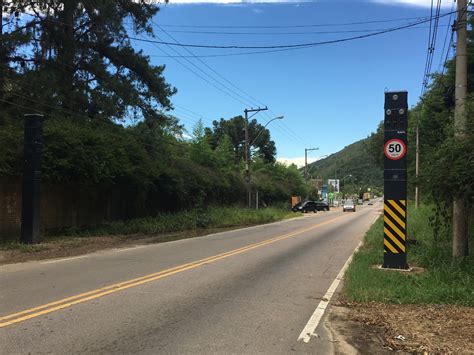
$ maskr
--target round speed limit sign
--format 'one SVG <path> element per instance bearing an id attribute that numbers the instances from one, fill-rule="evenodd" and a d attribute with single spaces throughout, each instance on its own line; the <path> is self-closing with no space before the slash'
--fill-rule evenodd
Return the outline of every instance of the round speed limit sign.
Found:
<path id="1" fill-rule="evenodd" d="M 406 144 L 400 139 L 392 139 L 388 141 L 387 141 L 384 147 L 384 153 L 387 158 L 391 160 L 397 160 L 401 159 L 405 156 L 406 152 Z"/>

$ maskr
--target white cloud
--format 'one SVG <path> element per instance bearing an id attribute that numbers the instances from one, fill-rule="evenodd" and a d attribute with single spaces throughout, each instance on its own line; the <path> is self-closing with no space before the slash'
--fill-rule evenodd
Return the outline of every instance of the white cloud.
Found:
<path id="1" fill-rule="evenodd" d="M 295 4 L 309 2 L 329 2 L 326 0 L 169 0 L 169 4 L 199 4 L 203 3 L 224 4 L 247 4 L 270 3 L 293 3 Z M 431 7 L 431 0 L 366 0 L 366 1 L 385 4 L 390 5 L 408 5 L 422 7 Z M 450 7 L 452 4 L 452 0 L 442 0 L 442 7 Z"/>
<path id="2" fill-rule="evenodd" d="M 431 7 L 432 0 L 373 0 L 371 1 L 375 2 L 388 5 L 405 5 L 421 7 Z M 446 8 L 450 8 L 452 5 L 453 1 L 451 0 L 442 0 L 441 2 L 441 6 Z"/>
<path id="3" fill-rule="evenodd" d="M 293 3 L 314 2 L 318 1 L 304 0 L 169 0 L 169 4 L 201 4 L 205 3 L 222 4 L 249 4 L 270 3 Z"/>
<path id="4" fill-rule="evenodd" d="M 279 158 L 277 158 L 277 161 L 281 163 L 290 166 L 288 165 L 294 164 L 299 168 L 303 167 L 305 163 L 305 158 L 303 155 L 302 157 L 288 158 L 283 157 Z M 318 160 L 317 158 L 312 158 L 308 157 L 308 164 Z"/>

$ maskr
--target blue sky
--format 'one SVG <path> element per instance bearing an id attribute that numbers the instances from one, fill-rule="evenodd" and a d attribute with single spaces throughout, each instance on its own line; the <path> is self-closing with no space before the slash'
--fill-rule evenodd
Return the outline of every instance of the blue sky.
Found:
<path id="1" fill-rule="evenodd" d="M 170 58 L 165 55 L 197 56 L 248 52 L 253 50 L 188 48 L 192 54 L 181 48 L 135 42 L 135 46 L 143 49 L 151 57 L 153 64 L 166 64 L 165 76 L 167 81 L 179 90 L 171 100 L 176 107 L 175 115 L 181 119 L 189 132 L 200 117 L 207 126 L 215 119 L 228 118 L 243 114 L 243 109 L 266 104 L 270 110 L 255 116 L 262 125 L 274 116 L 285 115 L 284 120 L 271 122 L 268 127 L 277 146 L 278 158 L 302 164 L 305 148 L 319 147 L 319 151 L 311 152 L 310 161 L 334 152 L 372 133 L 383 116 L 383 90 L 407 90 L 409 94 L 409 106 L 416 104 L 420 94 L 424 71 L 429 29 L 428 24 L 416 29 L 409 29 L 364 39 L 297 50 L 251 55 L 197 58 Z M 171 1 L 155 17 L 157 40 L 172 42 L 213 45 L 261 46 L 315 42 L 355 36 L 367 33 L 306 33 L 365 30 L 377 30 L 400 26 L 430 14 L 430 0 L 284 2 L 271 0 L 241 3 L 236 0 L 208 0 L 190 4 L 193 0 Z M 438 70 L 448 22 L 447 18 L 441 18 L 433 65 L 433 69 Z M 400 19 L 413 18 L 409 20 L 357 25 L 341 25 L 346 23 Z M 274 28 L 255 28 L 259 26 L 305 26 L 337 23 L 333 26 Z M 453 1 L 443 0 L 442 13 L 450 12 Z M 222 32 L 245 32 L 266 34 L 222 34 Z M 215 33 L 187 33 L 182 31 L 219 32 Z M 216 86 L 229 93 L 224 95 Z M 200 26 L 229 26 L 224 28 Z"/>

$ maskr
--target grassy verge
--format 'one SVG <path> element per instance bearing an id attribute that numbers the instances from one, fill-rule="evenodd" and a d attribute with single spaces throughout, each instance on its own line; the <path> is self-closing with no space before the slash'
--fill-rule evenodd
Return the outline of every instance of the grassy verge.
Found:
<path id="1" fill-rule="evenodd" d="M 233 207 L 225 207 L 223 208 L 211 208 L 204 210 L 196 210 L 162 214 L 155 217 L 140 218 L 123 221 L 116 221 L 89 228 L 71 228 L 54 231 L 49 231 L 47 235 L 43 238 L 43 242 L 59 244 L 65 248 L 71 248 L 83 246 L 85 239 L 90 237 L 109 236 L 116 237 L 123 240 L 138 239 L 148 236 L 163 235 L 171 233 L 182 233 L 174 237 L 158 239 L 162 241 L 185 238 L 205 234 L 206 230 L 212 231 L 242 226 L 249 226 L 273 222 L 293 217 L 296 215 L 286 209 L 272 208 L 260 209 L 259 211 Z M 16 242 L 5 242 L 0 245 L 0 250 L 14 250 L 27 253 L 42 251 L 48 248 L 46 244 L 36 245 L 23 245 Z M 185 232 L 200 230 L 200 233 L 187 233 Z"/>
<path id="2" fill-rule="evenodd" d="M 381 264 L 383 257 L 383 222 L 382 217 L 374 224 L 365 237 L 365 244 L 355 256 L 347 272 L 344 290 L 344 298 L 349 301 L 362 302 L 379 301 L 388 303 L 413 304 L 453 304 L 469 306 L 474 306 L 474 254 L 472 250 L 470 256 L 461 260 L 452 260 L 451 255 L 451 243 L 448 233 L 435 239 L 433 229 L 430 224 L 433 213 L 431 206 L 422 205 L 416 212 L 409 205 L 408 235 L 417 239 L 418 245 L 408 245 L 408 262 L 410 266 L 419 266 L 426 270 L 421 273 L 402 273 L 394 271 L 383 271 L 373 268 L 374 265 Z"/>

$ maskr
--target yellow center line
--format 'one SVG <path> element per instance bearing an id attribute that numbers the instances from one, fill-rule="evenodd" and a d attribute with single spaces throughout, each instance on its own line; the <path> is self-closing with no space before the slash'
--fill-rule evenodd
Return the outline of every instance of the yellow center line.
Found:
<path id="1" fill-rule="evenodd" d="M 134 287 L 198 267 L 208 263 L 213 262 L 249 251 L 275 242 L 294 237 L 346 217 L 346 215 L 331 219 L 307 228 L 300 229 L 296 231 L 262 241 L 203 259 L 181 265 L 137 278 L 103 287 L 87 292 L 28 309 L 12 314 L 0 317 L 0 328 L 1 328 L 33 318 L 69 307 L 81 303 L 102 297 L 107 295 Z"/>

